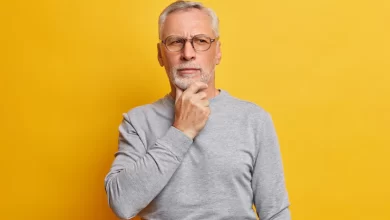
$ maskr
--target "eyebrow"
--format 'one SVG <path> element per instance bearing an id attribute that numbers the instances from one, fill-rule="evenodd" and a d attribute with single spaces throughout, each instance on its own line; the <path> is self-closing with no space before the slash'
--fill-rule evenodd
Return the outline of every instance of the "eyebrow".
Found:
<path id="1" fill-rule="evenodd" d="M 206 36 L 211 38 L 209 35 L 205 34 L 204 34 L 198 33 L 200 34 L 190 35 L 190 38 L 193 38 L 195 36 L 200 36 L 198 35 Z M 173 34 L 174 35 L 170 35 L 166 37 L 165 38 L 165 39 L 169 37 L 175 36 L 176 37 L 187 38 L 181 35 L 177 35 Z"/>

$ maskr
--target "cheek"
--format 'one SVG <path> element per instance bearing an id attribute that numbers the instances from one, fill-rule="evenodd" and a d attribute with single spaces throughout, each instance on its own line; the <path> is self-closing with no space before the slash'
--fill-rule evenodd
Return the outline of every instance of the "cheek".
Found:
<path id="1" fill-rule="evenodd" d="M 214 53 L 208 53 L 206 56 L 202 57 L 202 62 L 207 68 L 212 67 L 215 65 L 216 65 L 216 54 Z"/>
<path id="2" fill-rule="evenodd" d="M 180 57 L 176 55 L 172 54 L 169 55 L 165 54 L 165 56 L 163 56 L 164 63 L 166 67 L 170 68 L 178 64 L 179 64 L 180 60 Z"/>

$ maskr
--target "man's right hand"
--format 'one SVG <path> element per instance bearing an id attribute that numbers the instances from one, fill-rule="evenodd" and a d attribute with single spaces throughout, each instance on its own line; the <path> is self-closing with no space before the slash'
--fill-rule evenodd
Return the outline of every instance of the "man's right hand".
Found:
<path id="1" fill-rule="evenodd" d="M 209 101 L 206 92 L 202 91 L 208 88 L 208 85 L 202 82 L 196 82 L 192 84 L 184 91 L 177 87 L 176 86 L 175 107 L 175 118 L 173 126 L 180 130 L 193 140 L 198 134 L 204 127 L 210 114 Z"/>

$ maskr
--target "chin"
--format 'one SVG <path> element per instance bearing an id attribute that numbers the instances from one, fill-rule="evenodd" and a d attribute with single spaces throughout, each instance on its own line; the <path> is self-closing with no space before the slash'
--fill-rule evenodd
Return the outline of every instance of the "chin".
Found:
<path id="1" fill-rule="evenodd" d="M 191 81 L 187 80 L 174 80 L 174 84 L 179 88 L 183 90 L 186 90 L 193 82 L 197 82 L 192 80 Z"/>
<path id="2" fill-rule="evenodd" d="M 194 79 L 175 79 L 174 81 L 174 85 L 175 85 L 181 89 L 184 90 L 188 88 L 192 83 L 198 82 L 202 82 L 208 84 L 209 80 L 208 78 L 198 78 Z"/>
<path id="3" fill-rule="evenodd" d="M 206 74 L 203 72 L 199 74 L 193 74 L 192 76 L 186 75 L 188 76 L 182 76 L 177 73 L 178 72 L 174 72 L 169 75 L 170 80 L 172 83 L 174 85 L 183 90 L 186 90 L 192 83 L 200 81 L 201 82 L 208 84 L 211 77 L 211 74 Z"/>

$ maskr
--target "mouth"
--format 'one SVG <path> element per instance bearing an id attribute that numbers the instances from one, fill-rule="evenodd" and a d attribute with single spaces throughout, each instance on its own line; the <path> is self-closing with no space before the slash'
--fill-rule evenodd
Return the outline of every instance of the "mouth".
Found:
<path id="1" fill-rule="evenodd" d="M 196 73 L 200 71 L 200 69 L 196 68 L 180 68 L 182 69 L 178 69 L 178 72 L 182 74 L 192 74 Z"/>

